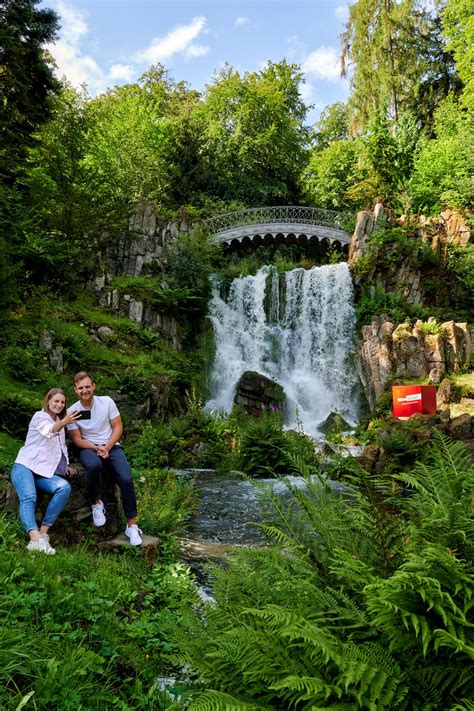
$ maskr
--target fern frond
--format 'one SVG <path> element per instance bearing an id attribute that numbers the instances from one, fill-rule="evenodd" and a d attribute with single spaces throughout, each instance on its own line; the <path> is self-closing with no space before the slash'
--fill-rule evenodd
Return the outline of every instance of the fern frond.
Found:
<path id="1" fill-rule="evenodd" d="M 242 701 L 230 694 L 215 690 L 206 690 L 205 692 L 199 693 L 190 702 L 188 706 L 189 711 L 270 711 L 272 707 L 258 704 L 254 702 L 248 702 Z"/>

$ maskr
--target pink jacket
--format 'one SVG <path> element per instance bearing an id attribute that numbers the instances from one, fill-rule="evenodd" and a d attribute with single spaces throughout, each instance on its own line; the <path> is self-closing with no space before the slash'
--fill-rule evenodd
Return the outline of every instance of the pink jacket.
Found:
<path id="1" fill-rule="evenodd" d="M 23 464 L 36 474 L 49 478 L 53 476 L 64 453 L 67 463 L 69 460 L 65 440 L 65 432 L 63 428 L 57 433 L 52 431 L 55 420 L 46 412 L 42 410 L 36 412 L 30 421 L 25 443 L 18 453 L 15 463 Z"/>

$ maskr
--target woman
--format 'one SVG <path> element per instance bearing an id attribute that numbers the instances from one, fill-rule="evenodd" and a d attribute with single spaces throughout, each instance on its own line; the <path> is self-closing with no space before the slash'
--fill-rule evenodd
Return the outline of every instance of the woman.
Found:
<path id="1" fill-rule="evenodd" d="M 55 555 L 55 549 L 50 546 L 48 532 L 68 500 L 71 490 L 70 484 L 58 474 L 71 476 L 75 471 L 68 466 L 68 456 L 65 440 L 65 427 L 78 419 L 79 413 L 75 411 L 68 414 L 66 410 L 66 398 L 63 390 L 58 387 L 49 390 L 44 399 L 42 409 L 34 414 L 30 422 L 25 444 L 18 453 L 11 475 L 11 481 L 18 495 L 20 503 L 19 511 L 21 522 L 30 539 L 26 549 L 42 551 L 48 555 Z M 38 489 L 52 495 L 45 513 L 39 531 L 35 517 L 35 509 Z"/>

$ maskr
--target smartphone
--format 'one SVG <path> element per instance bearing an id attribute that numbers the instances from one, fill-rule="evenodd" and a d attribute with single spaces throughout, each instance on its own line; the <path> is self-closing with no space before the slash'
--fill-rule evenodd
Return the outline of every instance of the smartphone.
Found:
<path id="1" fill-rule="evenodd" d="M 78 420 L 89 419 L 91 419 L 91 411 L 89 410 L 81 410 L 83 411 L 79 411 L 80 418 L 79 416 L 78 419 Z"/>

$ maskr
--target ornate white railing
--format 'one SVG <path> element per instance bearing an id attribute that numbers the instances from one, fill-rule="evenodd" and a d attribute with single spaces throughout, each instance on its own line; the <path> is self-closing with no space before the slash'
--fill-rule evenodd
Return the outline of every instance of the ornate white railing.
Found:
<path id="1" fill-rule="evenodd" d="M 328 210 L 320 208 L 301 206 L 276 206 L 274 207 L 264 207 L 252 208 L 219 215 L 209 219 L 204 222 L 211 236 L 227 231 L 233 228 L 272 223 L 280 224 L 317 225 L 343 231 L 345 226 L 353 217 L 351 213 Z"/>

